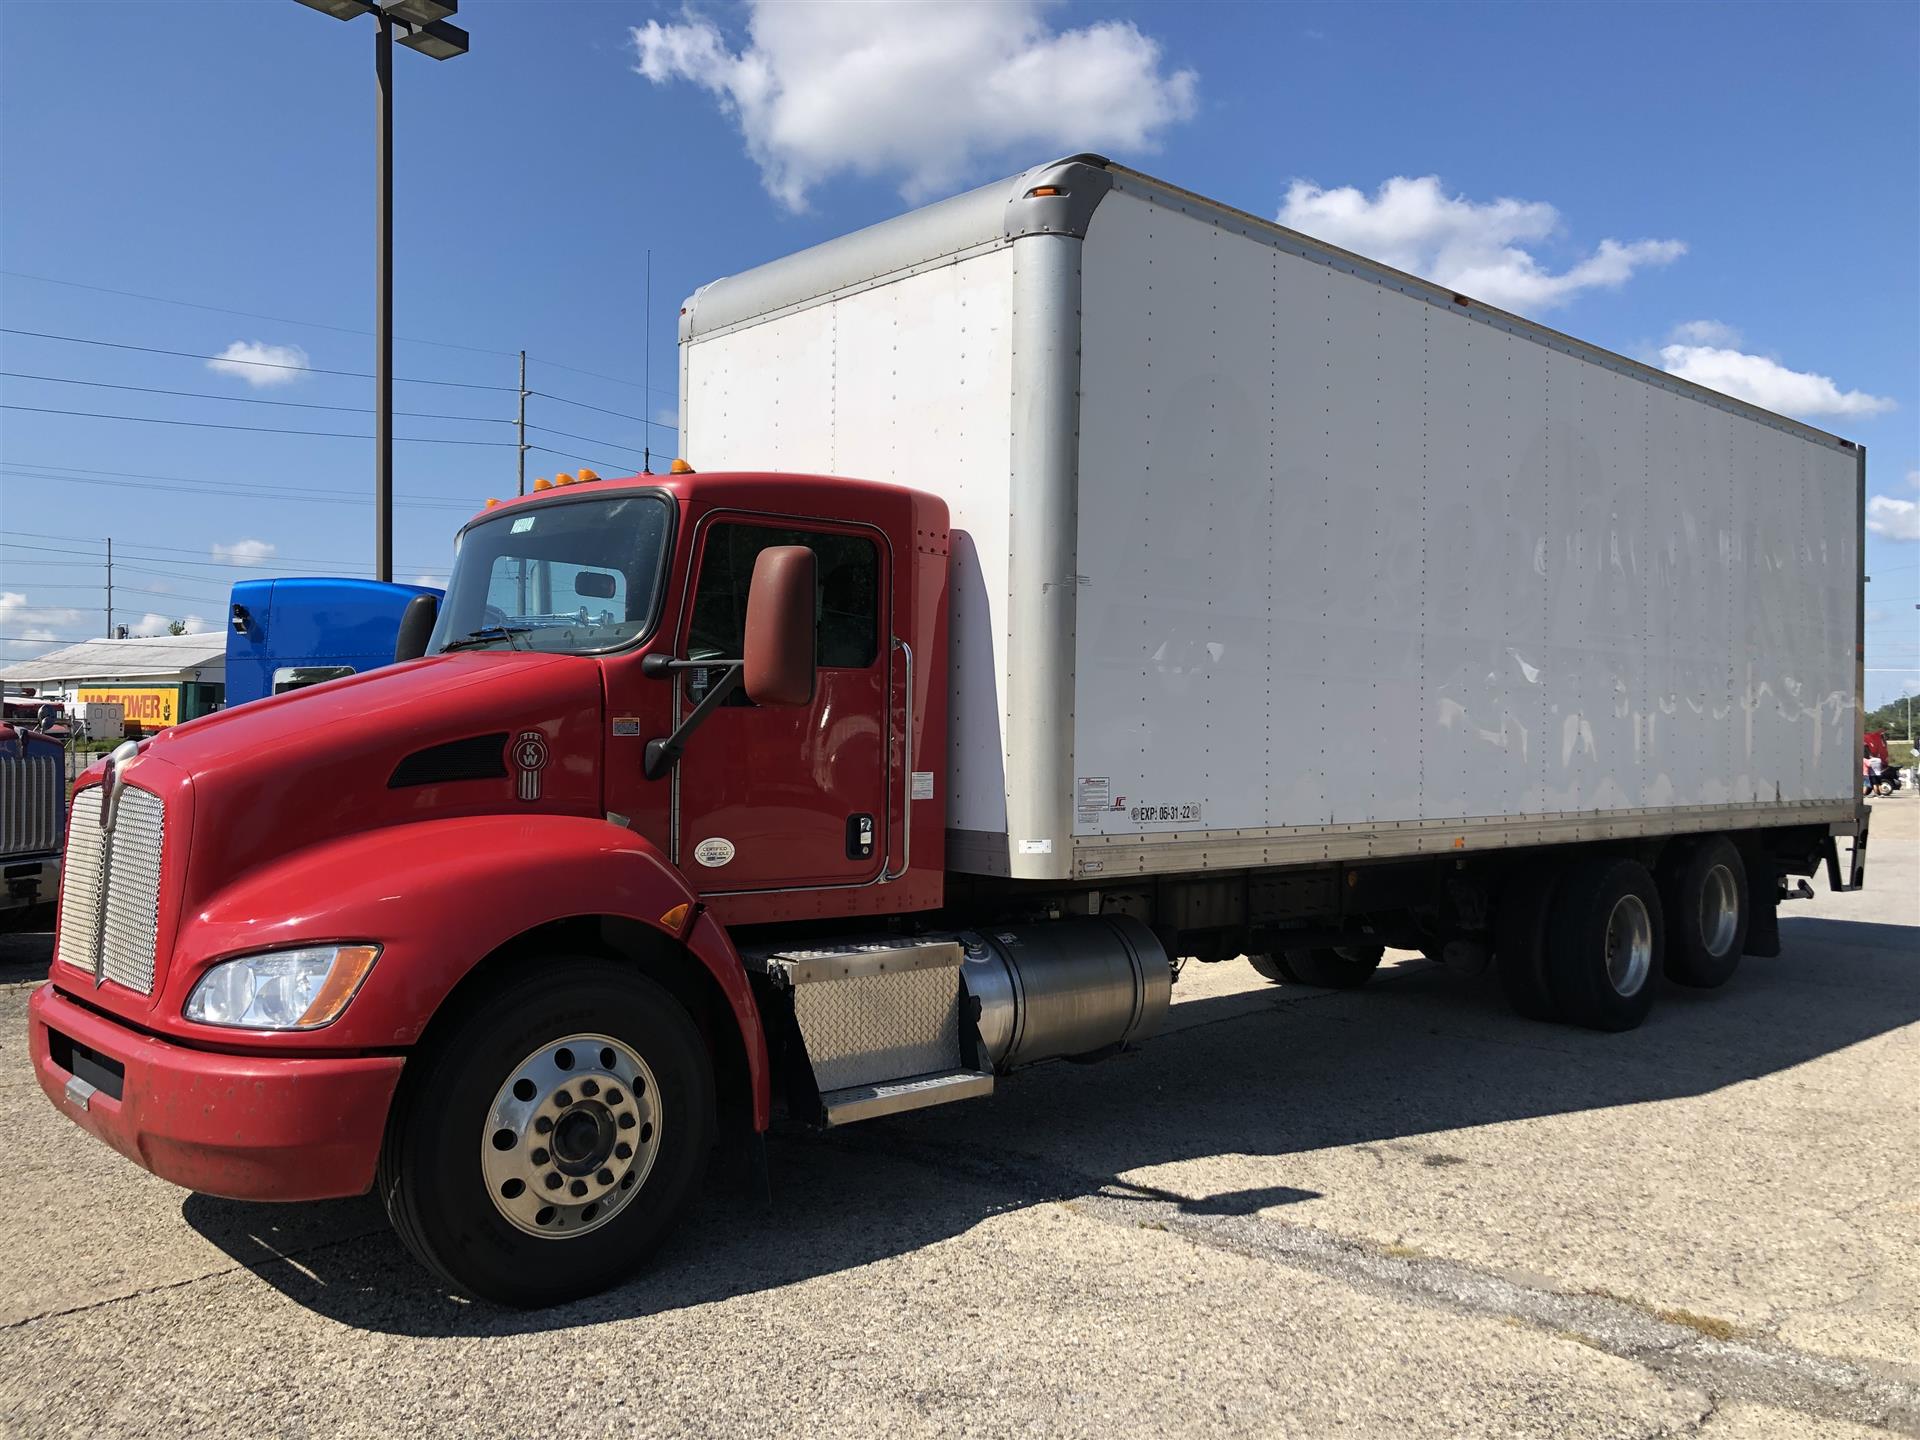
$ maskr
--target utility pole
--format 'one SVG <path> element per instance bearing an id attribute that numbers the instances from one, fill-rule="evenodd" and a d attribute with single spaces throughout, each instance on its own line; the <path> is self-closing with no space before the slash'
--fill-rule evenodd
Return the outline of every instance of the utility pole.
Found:
<path id="1" fill-rule="evenodd" d="M 376 495 L 375 578 L 383 583 L 392 581 L 392 158 L 393 136 L 391 82 L 393 22 L 384 10 L 376 15 L 378 241 L 376 399 Z"/>
<path id="2" fill-rule="evenodd" d="M 645 251 L 645 293 L 643 327 L 643 408 L 649 418 L 643 421 L 643 473 L 651 474 L 650 441 L 652 427 L 650 423 L 652 390 L 650 386 L 651 330 L 651 252 L 650 248 Z"/>
<path id="3" fill-rule="evenodd" d="M 106 553 L 106 636 L 111 639 L 114 634 L 113 618 L 112 541 L 111 536 L 105 539 Z"/>
<path id="4" fill-rule="evenodd" d="M 523 497 L 526 492 L 525 457 L 527 452 L 525 411 L 528 394 L 526 383 L 526 353 L 523 348 L 519 353 L 519 365 L 517 431 L 517 493 Z"/>

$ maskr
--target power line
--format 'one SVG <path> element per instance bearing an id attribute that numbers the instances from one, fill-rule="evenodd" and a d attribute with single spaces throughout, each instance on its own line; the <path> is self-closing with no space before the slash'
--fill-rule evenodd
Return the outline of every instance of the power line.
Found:
<path id="1" fill-rule="evenodd" d="M 677 433 L 677 427 L 643 417 L 602 407 L 536 390 L 529 390 L 529 395 L 547 399 L 665 430 Z"/>
<path id="2" fill-rule="evenodd" d="M 667 396 L 677 400 L 677 392 L 669 391 L 659 387 L 651 387 L 643 384 L 570 365 L 535 355 L 530 354 L 528 358 L 554 368 L 598 379 L 629 388 Z"/>
<path id="3" fill-rule="evenodd" d="M 211 498 L 307 502 L 336 505 L 346 502 L 365 502 L 366 496 L 358 490 L 274 487 L 127 472 L 88 470 L 44 465 L 26 466 L 13 462 L 0 462 L 0 468 L 14 473 L 18 478 L 67 483 L 207 496 Z M 456 510 L 472 515 L 478 504 L 451 497 L 396 499 L 398 507 Z M 74 473 L 46 473 L 56 470 Z"/>
<path id="4" fill-rule="evenodd" d="M 301 320 L 252 312 L 37 275 L 1 268 L 0 273 L 16 278 L 117 296 L 144 300 L 214 313 L 370 337 L 373 331 L 310 320 Z M 482 347 L 396 335 L 395 339 L 402 342 L 511 358 L 513 353 Z"/>
<path id="5" fill-rule="evenodd" d="M 294 372 L 367 379 L 377 378 L 370 372 L 355 372 L 310 366 L 248 360 L 161 348 L 5 327 L 0 327 L 0 333 L 153 354 Z M 396 382 L 491 391 L 517 394 L 517 387 L 395 376 Z"/>
<path id="6" fill-rule="evenodd" d="M 247 433 L 261 433 L 321 438 L 346 438 L 371 441 L 377 437 L 350 432 L 319 432 L 287 428 L 246 426 L 200 421 L 133 416 L 106 412 L 92 412 L 6 403 L 0 405 L 0 410 L 6 410 L 193 428 L 208 428 Z M 394 436 L 396 442 L 423 443 L 500 448 L 514 448 L 514 442 L 430 437 L 410 437 Z"/>
<path id="7" fill-rule="evenodd" d="M 535 431 L 578 441 L 641 453 L 641 447 L 634 447 L 618 442 L 582 436 L 544 426 L 529 424 L 526 428 L 531 431 Z"/>
<path id="8" fill-rule="evenodd" d="M 229 403 L 241 403 L 362 414 L 373 414 L 372 407 L 331 405 L 314 402 L 299 402 L 140 386 L 80 379 L 0 371 L 0 377 L 176 397 L 203 399 Z M 510 424 L 515 422 L 499 417 L 452 415 L 430 412 L 394 411 L 395 416 L 481 423 Z"/>
<path id="9" fill-rule="evenodd" d="M 124 547 L 124 552 L 136 558 L 160 558 L 142 552 L 168 552 L 172 554 L 195 556 L 208 554 L 206 549 L 148 544 Z M 356 565 L 360 562 L 301 556 L 276 556 L 271 557 L 274 561 L 299 564 L 340 565 Z M 47 539 L 82 542 L 89 542 L 92 537 L 15 530 L 11 534 L 27 536 L 31 539 Z M 183 562 L 223 566 L 229 568 L 256 568 L 244 562 L 224 562 L 209 559 Z M 0 540 L 0 544 L 14 545 L 18 542 Z M 26 546 L 22 548 L 48 548 Z"/>

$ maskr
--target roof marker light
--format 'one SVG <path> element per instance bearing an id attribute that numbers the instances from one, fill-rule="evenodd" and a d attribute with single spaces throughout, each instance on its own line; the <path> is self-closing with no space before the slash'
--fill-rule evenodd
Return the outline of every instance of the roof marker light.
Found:
<path id="1" fill-rule="evenodd" d="M 535 491 L 541 491 L 551 488 L 553 482 L 546 478 L 541 477 L 535 479 L 534 486 Z"/>
<path id="2" fill-rule="evenodd" d="M 485 508 L 489 510 L 498 506 L 500 502 L 498 498 L 489 497 L 485 504 Z"/>
<path id="3" fill-rule="evenodd" d="M 685 459 L 677 457 L 672 460 L 669 473 L 675 475 L 691 474 L 695 473 L 694 469 Z"/>
<path id="4" fill-rule="evenodd" d="M 554 486 L 565 486 L 575 483 L 573 475 L 566 472 L 558 472 L 553 479 Z"/>
<path id="5" fill-rule="evenodd" d="M 1047 185 L 1031 188 L 1026 194 L 1026 198 L 1048 198 L 1061 196 L 1067 193 L 1062 187 Z"/>
<path id="6" fill-rule="evenodd" d="M 577 479 L 579 483 L 585 483 L 597 481 L 601 478 L 597 473 L 591 469 L 583 467 L 578 473 Z"/>

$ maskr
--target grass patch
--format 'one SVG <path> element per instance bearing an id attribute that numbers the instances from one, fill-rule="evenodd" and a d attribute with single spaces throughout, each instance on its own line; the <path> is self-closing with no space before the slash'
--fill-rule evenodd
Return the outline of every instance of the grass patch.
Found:
<path id="1" fill-rule="evenodd" d="M 1416 1246 L 1395 1243 L 1381 1246 L 1381 1253 L 1389 1258 L 1402 1259 L 1414 1259 L 1425 1258 L 1427 1252 Z"/>
<path id="2" fill-rule="evenodd" d="M 1657 1318 L 1667 1323 L 1691 1329 L 1707 1337 L 1724 1341 L 1738 1338 L 1745 1333 L 1744 1328 L 1730 1321 L 1717 1317 L 1703 1315 L 1680 1308 L 1655 1308 L 1650 1311 Z"/>

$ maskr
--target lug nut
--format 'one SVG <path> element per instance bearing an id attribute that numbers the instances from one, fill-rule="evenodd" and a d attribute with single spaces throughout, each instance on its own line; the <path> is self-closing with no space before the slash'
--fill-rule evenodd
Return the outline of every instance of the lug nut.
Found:
<path id="1" fill-rule="evenodd" d="M 576 1197 L 584 1197 L 588 1192 L 588 1186 L 584 1180 L 575 1179 L 569 1187 L 570 1193 Z"/>
<path id="2" fill-rule="evenodd" d="M 545 1165 L 549 1159 L 549 1152 L 543 1147 L 532 1150 L 529 1157 L 531 1162 L 535 1165 Z"/>
<path id="3" fill-rule="evenodd" d="M 601 1186 L 609 1186 L 613 1184 L 615 1178 L 611 1169 L 601 1168 L 595 1178 Z"/>
<path id="4" fill-rule="evenodd" d="M 544 1182 L 547 1188 L 551 1190 L 559 1188 L 562 1183 L 562 1177 L 556 1172 L 550 1172 L 545 1178 Z"/>

